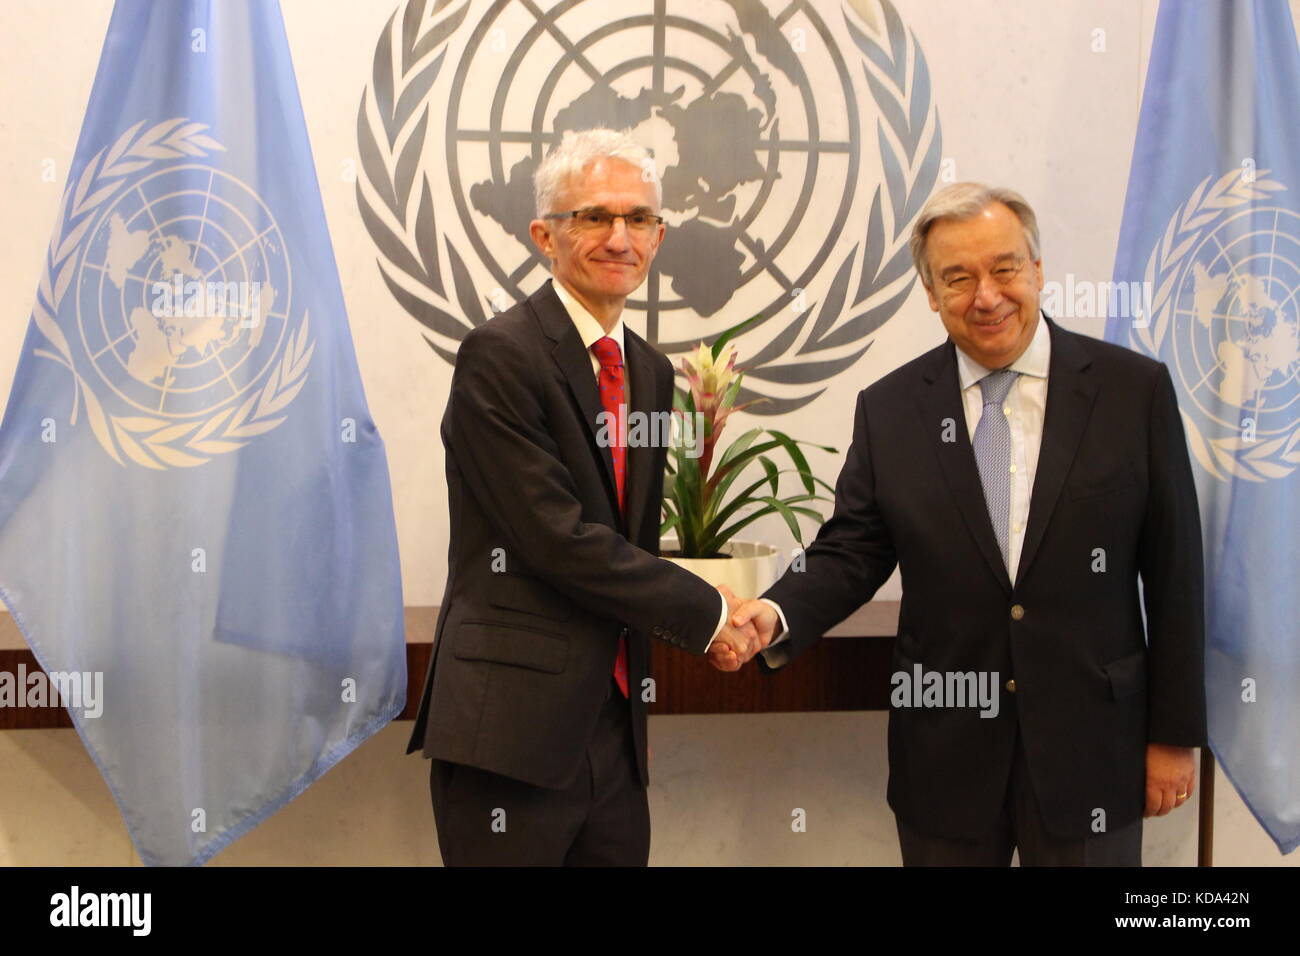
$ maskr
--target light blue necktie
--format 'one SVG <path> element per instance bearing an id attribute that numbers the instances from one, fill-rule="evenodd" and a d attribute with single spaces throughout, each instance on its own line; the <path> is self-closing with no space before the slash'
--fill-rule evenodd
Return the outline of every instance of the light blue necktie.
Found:
<path id="1" fill-rule="evenodd" d="M 1020 372 L 1003 369 L 989 374 L 979 381 L 982 394 L 983 409 L 973 437 L 973 449 L 989 513 L 1005 565 L 1009 565 L 1008 531 L 1010 511 L 1011 433 L 1007 414 L 1003 410 L 1007 395 Z"/>

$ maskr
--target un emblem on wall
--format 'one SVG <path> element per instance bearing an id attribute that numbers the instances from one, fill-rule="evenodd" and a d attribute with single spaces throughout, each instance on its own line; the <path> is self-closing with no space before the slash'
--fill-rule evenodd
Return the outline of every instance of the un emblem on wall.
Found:
<path id="1" fill-rule="evenodd" d="M 872 336 L 899 309 L 913 285 L 907 241 L 911 224 L 938 177 L 940 134 L 924 55 L 888 0 L 844 0 L 828 20 L 806 0 L 770 5 L 752 0 L 642 0 L 614 5 L 578 0 L 541 6 L 516 0 L 427 3 L 410 0 L 389 19 L 375 52 L 373 80 L 362 99 L 357 128 L 363 173 L 356 187 L 364 223 L 379 249 L 381 274 L 397 302 L 418 322 L 431 348 L 450 363 L 464 332 L 527 295 L 547 277 L 547 265 L 526 234 L 532 215 L 531 173 L 563 132 L 598 126 L 629 128 L 655 155 L 669 231 L 645 284 L 624 313 L 664 352 L 681 353 L 753 314 L 762 317 L 743 336 L 749 384 L 770 401 L 753 409 L 771 414 L 793 410 L 820 395 L 826 380 L 850 367 L 870 347 Z M 874 127 L 863 130 L 863 101 L 876 106 Z"/>
<path id="2" fill-rule="evenodd" d="M 203 132 L 207 126 L 174 118 L 142 131 L 143 123 L 130 128 L 113 146 L 96 154 L 66 193 L 34 314 L 48 345 L 35 353 L 68 367 L 76 383 L 71 421 L 75 424 L 80 406 L 103 449 L 120 465 L 128 461 L 153 469 L 201 465 L 216 455 L 236 450 L 284 421 L 284 410 L 304 384 L 313 349 L 306 314 L 296 323 L 290 319 L 292 278 L 282 235 L 269 209 L 250 187 L 214 166 L 195 161 L 223 148 Z"/>
<path id="3" fill-rule="evenodd" d="M 1166 362 L 1183 395 L 1182 407 L 1192 455 L 1213 477 L 1261 481 L 1291 475 L 1300 459 L 1300 214 L 1266 201 L 1286 187 L 1260 170 L 1252 178 L 1235 169 L 1224 176 L 1204 180 L 1175 215 L 1150 257 L 1146 279 L 1156 291 L 1150 326 L 1132 329 L 1131 345 Z"/>

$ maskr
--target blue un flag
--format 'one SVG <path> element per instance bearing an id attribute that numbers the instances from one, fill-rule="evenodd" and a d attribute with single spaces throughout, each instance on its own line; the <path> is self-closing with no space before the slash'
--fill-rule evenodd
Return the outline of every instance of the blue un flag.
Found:
<path id="1" fill-rule="evenodd" d="M 1295 574 L 1300 565 L 1300 110 L 1300 53 L 1289 5 L 1269 0 L 1162 0 L 1140 116 L 1114 277 L 1148 306 L 1129 316 L 1111 316 L 1106 337 L 1166 362 L 1177 388 L 1201 502 L 1206 555 L 1207 695 L 1210 742 L 1215 755 L 1249 807 L 1285 854 L 1300 843 L 1300 593 Z"/>
<path id="2" fill-rule="evenodd" d="M 387 463 L 361 386 L 279 7 L 261 0 L 158 2 L 117 0 L 0 432 L 0 594 L 70 711 L 77 729 L 111 789 L 142 859 L 149 864 L 203 863 L 293 798 L 403 709 L 406 684 L 401 584 Z"/>

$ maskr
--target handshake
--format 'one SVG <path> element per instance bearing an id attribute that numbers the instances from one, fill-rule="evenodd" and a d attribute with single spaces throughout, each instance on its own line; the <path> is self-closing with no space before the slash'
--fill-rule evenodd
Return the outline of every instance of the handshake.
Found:
<path id="1" fill-rule="evenodd" d="M 757 599 L 741 600 L 725 585 L 719 585 L 718 589 L 727 602 L 728 618 L 723 627 L 708 649 L 707 655 L 714 667 L 722 671 L 737 671 L 757 653 L 767 647 L 772 640 L 779 624 L 778 614 L 772 606 Z"/>

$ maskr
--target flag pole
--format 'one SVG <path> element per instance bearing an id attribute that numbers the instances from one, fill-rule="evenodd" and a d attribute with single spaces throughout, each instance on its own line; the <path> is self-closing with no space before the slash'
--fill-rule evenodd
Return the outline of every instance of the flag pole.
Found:
<path id="1" fill-rule="evenodd" d="M 1210 747 L 1206 746 L 1201 749 L 1201 770 L 1200 774 L 1201 784 L 1198 812 L 1199 817 L 1198 828 L 1198 867 L 1213 867 L 1213 845 L 1214 788 L 1216 769 L 1215 757 Z"/>

